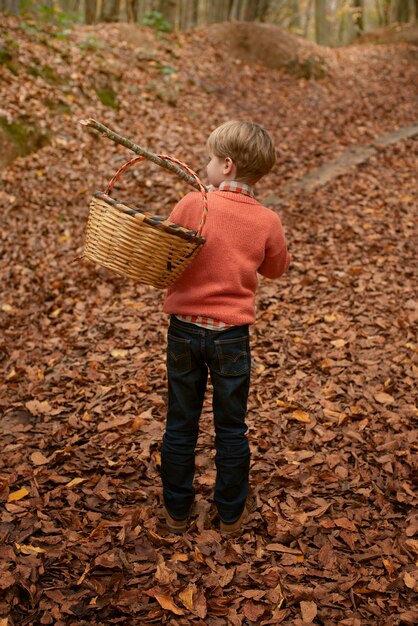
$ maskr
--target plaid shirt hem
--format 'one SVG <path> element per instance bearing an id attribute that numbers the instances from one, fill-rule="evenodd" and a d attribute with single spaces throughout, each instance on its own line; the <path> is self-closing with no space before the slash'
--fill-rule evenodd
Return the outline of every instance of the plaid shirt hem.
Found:
<path id="1" fill-rule="evenodd" d="M 220 330 L 231 327 L 232 325 L 223 322 L 215 319 L 204 316 L 194 315 L 184 315 L 178 314 L 174 316 L 181 321 L 194 324 L 205 329 L 210 330 Z"/>

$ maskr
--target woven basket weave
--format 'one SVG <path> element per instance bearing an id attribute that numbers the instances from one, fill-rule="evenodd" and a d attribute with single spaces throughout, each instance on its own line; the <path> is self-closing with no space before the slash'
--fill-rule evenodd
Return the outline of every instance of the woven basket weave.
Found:
<path id="1" fill-rule="evenodd" d="M 144 160 L 144 157 L 135 157 L 123 165 L 111 180 L 105 193 L 99 192 L 95 193 L 91 201 L 87 225 L 84 252 L 84 256 L 100 265 L 139 282 L 163 289 L 172 284 L 190 263 L 205 241 L 201 234 L 207 214 L 207 197 L 205 188 L 197 176 L 188 166 L 174 158 L 166 155 L 158 155 L 163 158 L 179 165 L 197 181 L 202 195 L 202 217 L 197 231 L 191 231 L 160 217 L 122 202 L 118 202 L 110 197 L 114 183 L 125 170 L 136 162 Z"/>

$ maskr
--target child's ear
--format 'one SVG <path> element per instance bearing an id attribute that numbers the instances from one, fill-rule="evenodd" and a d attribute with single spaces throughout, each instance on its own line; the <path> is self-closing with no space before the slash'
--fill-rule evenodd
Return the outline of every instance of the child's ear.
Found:
<path id="1" fill-rule="evenodd" d="M 235 169 L 235 165 L 230 157 L 226 157 L 224 161 L 223 172 L 224 175 L 228 175 L 232 174 Z"/>

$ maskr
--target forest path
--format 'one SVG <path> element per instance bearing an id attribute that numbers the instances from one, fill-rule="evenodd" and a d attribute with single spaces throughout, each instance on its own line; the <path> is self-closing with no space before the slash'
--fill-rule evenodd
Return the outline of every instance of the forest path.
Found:
<path id="1" fill-rule="evenodd" d="M 345 174 L 353 167 L 367 163 L 371 157 L 377 155 L 379 150 L 400 141 L 418 136 L 418 121 L 417 123 L 401 127 L 397 130 L 380 136 L 370 143 L 363 146 L 357 146 L 347 150 L 334 159 L 329 161 L 298 180 L 284 189 L 284 193 L 298 189 L 311 190 L 326 184 L 335 179 Z"/>

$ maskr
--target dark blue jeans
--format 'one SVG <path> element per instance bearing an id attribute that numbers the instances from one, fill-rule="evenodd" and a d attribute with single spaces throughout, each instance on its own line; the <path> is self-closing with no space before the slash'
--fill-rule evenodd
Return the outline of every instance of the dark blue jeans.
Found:
<path id="1" fill-rule="evenodd" d="M 168 332 L 167 361 L 168 383 L 168 405 L 166 429 L 163 439 L 161 458 L 164 505 L 174 519 L 182 520 L 186 518 L 193 503 L 195 494 L 193 483 L 195 467 L 195 449 L 199 431 L 199 423 L 209 371 L 213 388 L 212 402 L 214 418 L 216 457 L 216 477 L 214 500 L 221 518 L 226 523 L 235 522 L 243 511 L 248 492 L 250 450 L 246 434 L 247 428 L 245 422 L 250 379 L 251 362 L 248 325 L 234 327 L 219 331 L 208 330 L 179 320 L 172 316 Z"/>

